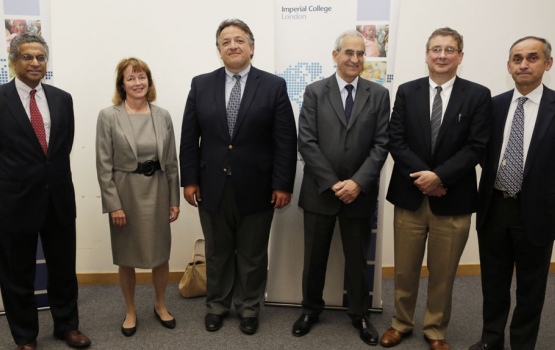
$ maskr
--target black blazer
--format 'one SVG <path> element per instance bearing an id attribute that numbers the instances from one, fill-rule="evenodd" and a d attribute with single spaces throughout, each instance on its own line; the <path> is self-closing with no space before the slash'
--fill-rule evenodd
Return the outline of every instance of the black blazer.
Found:
<path id="1" fill-rule="evenodd" d="M 555 91 L 544 86 L 542 98 L 540 103 L 536 122 L 526 159 L 522 188 L 520 195 L 520 201 L 523 225 L 527 236 L 534 245 L 546 245 L 555 239 L 555 99 Z M 482 166 L 482 174 L 480 184 L 480 203 L 477 214 L 477 229 L 479 234 L 489 213 L 491 198 L 497 173 L 503 139 L 503 135 L 507 116 L 514 90 L 511 90 L 493 98 L 493 114 L 491 136 L 487 149 L 486 156 Z"/>
<path id="2" fill-rule="evenodd" d="M 207 212 L 215 212 L 219 206 L 226 181 L 232 181 L 237 205 L 242 214 L 251 214 L 273 208 L 271 201 L 272 190 L 293 191 L 297 159 L 295 119 L 287 92 L 285 80 L 272 74 L 257 69 L 251 66 L 242 98 L 233 135 L 230 139 L 228 128 L 225 99 L 225 71 L 223 67 L 213 72 L 195 77 L 192 81 L 183 118 L 180 153 L 181 185 L 199 184 L 202 201 L 198 204 Z M 228 176 L 230 170 L 232 175 Z"/>
<path id="3" fill-rule="evenodd" d="M 62 225 L 74 225 L 76 215 L 75 196 L 70 166 L 70 153 L 72 148 L 74 133 L 74 115 L 72 98 L 68 93 L 49 85 L 42 84 L 47 98 L 51 119 L 51 130 L 47 156 L 44 154 L 16 89 L 14 79 L 7 84 L 0 86 L 0 221 L 3 230 L 32 232 L 39 231 L 45 220 L 49 204 L 53 205 L 57 216 Z"/>
<path id="4" fill-rule="evenodd" d="M 432 156 L 431 147 L 429 78 L 426 77 L 403 84 L 398 88 L 389 128 L 390 152 L 395 162 L 388 191 L 387 198 L 393 205 L 414 211 L 421 205 L 424 196 L 414 184 L 409 174 L 417 171 L 428 170 L 435 172 L 447 189 L 447 194 L 442 197 L 429 196 L 429 202 L 432 212 L 437 215 L 464 215 L 476 211 L 477 203 L 477 184 L 475 168 L 482 158 L 489 135 L 491 108 L 491 95 L 489 89 L 475 83 L 456 77 L 450 97 L 438 135 L 435 153 Z"/>

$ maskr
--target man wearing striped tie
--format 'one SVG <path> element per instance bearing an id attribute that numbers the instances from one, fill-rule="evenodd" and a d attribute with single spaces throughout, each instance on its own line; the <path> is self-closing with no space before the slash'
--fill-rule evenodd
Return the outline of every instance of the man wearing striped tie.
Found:
<path id="1" fill-rule="evenodd" d="M 542 84 L 543 73 L 552 69 L 551 44 L 546 39 L 535 37 L 523 37 L 511 45 L 507 67 L 515 83 L 515 88 L 493 98 L 493 113 L 491 135 L 484 162 L 480 184 L 480 198 L 477 216 L 477 226 L 481 267 L 483 302 L 483 328 L 480 341 L 472 346 L 469 350 L 503 350 L 505 338 L 504 334 L 511 304 L 510 291 L 513 271 L 516 267 L 516 306 L 513 312 L 510 328 L 510 348 L 514 350 L 534 349 L 538 334 L 555 234 L 555 147 L 555 92 Z"/>
<path id="2" fill-rule="evenodd" d="M 463 59 L 463 38 L 458 32 L 450 28 L 441 28 L 434 31 L 427 41 L 425 58 L 430 76 L 399 85 L 389 128 L 390 151 L 395 162 L 387 196 L 388 200 L 395 205 L 394 214 L 395 311 L 391 328 L 384 333 L 380 342 L 382 346 L 389 347 L 397 345 L 406 337 L 412 334 L 414 326 L 414 315 L 423 258 L 427 246 L 428 253 L 427 268 L 429 272 L 427 300 L 423 328 L 424 336 L 432 350 L 448 350 L 449 346 L 445 339 L 450 318 L 453 286 L 458 264 L 468 237 L 472 213 L 476 211 L 478 197 L 475 167 L 482 158 L 489 135 L 489 122 L 491 111 L 491 95 L 487 88 L 456 76 L 457 70 Z"/>

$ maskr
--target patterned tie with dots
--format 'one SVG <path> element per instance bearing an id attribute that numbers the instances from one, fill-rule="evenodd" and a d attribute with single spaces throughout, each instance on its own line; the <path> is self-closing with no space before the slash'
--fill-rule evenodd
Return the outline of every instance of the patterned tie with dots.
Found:
<path id="1" fill-rule="evenodd" d="M 31 123 L 36 135 L 45 155 L 47 154 L 48 145 L 47 145 L 45 128 L 43 119 L 39 109 L 37 105 L 35 97 L 36 91 L 37 90 L 33 89 L 30 94 L 30 105 Z"/>
<path id="2" fill-rule="evenodd" d="M 524 117 L 524 103 L 529 99 L 526 97 L 519 97 L 512 123 L 508 141 L 498 173 L 495 185 L 496 189 L 504 190 L 508 195 L 512 197 L 519 193 L 521 189 L 523 178 L 523 171 L 524 167 L 523 160 Z"/>
<path id="3" fill-rule="evenodd" d="M 237 80 L 231 91 L 227 107 L 228 126 L 230 137 L 233 135 L 234 126 L 235 126 L 238 113 L 241 101 L 241 82 L 240 84 L 241 75 L 236 74 L 232 77 Z"/>

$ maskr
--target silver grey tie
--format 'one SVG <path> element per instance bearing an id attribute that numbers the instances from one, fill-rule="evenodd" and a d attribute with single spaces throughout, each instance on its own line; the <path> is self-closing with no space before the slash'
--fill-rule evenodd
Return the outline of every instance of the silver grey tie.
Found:
<path id="1" fill-rule="evenodd" d="M 236 80 L 235 84 L 232 89 L 230 95 L 227 107 L 227 120 L 229 132 L 230 136 L 232 136 L 238 113 L 240 105 L 241 99 L 241 84 L 240 82 L 241 76 L 237 74 L 233 75 Z"/>
<path id="2" fill-rule="evenodd" d="M 431 119 L 430 118 L 431 128 L 431 137 L 432 155 L 435 150 L 436 142 L 441 125 L 442 117 L 442 109 L 443 111 L 441 95 L 442 87 L 438 85 L 435 89 L 437 90 L 433 101 Z"/>
<path id="3" fill-rule="evenodd" d="M 523 148 L 524 126 L 524 103 L 529 99 L 526 97 L 519 97 L 512 123 L 508 142 L 498 172 L 495 187 L 506 192 L 509 196 L 514 197 L 521 189 L 523 178 L 523 171 L 524 167 L 523 160 Z"/>

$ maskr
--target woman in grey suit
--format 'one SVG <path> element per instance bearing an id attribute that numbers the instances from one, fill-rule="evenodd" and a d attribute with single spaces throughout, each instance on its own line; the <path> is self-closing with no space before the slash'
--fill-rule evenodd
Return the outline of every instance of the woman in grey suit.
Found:
<path id="1" fill-rule="evenodd" d="M 125 336 L 132 336 L 136 331 L 137 319 L 134 297 L 136 279 L 135 268 L 152 269 L 152 276 L 155 292 L 154 314 L 163 326 L 170 329 L 175 327 L 176 322 L 165 306 L 165 293 L 169 272 L 169 259 L 171 244 L 170 223 L 176 220 L 179 214 L 179 184 L 175 143 L 172 121 L 168 111 L 151 104 L 157 97 L 150 70 L 146 63 L 134 57 L 121 60 L 116 69 L 116 87 L 113 99 L 114 105 L 101 110 L 98 117 L 96 141 L 96 160 L 98 181 L 101 189 L 103 212 L 109 215 L 113 262 L 119 266 L 119 279 L 127 310 L 121 330 Z"/>

